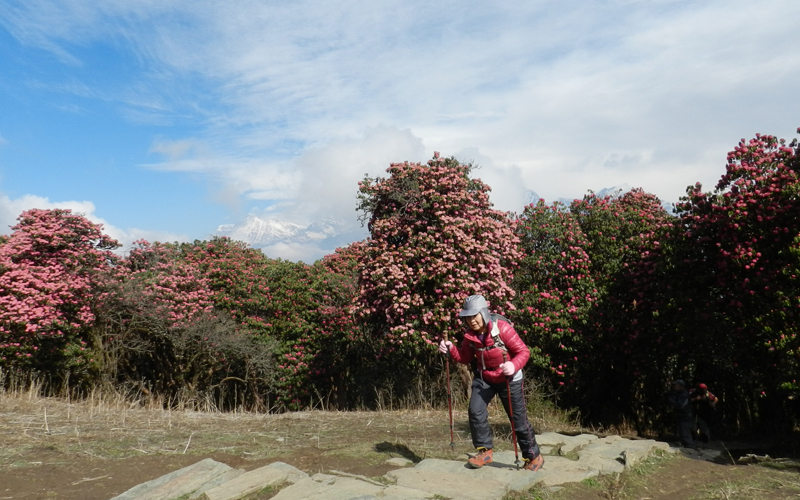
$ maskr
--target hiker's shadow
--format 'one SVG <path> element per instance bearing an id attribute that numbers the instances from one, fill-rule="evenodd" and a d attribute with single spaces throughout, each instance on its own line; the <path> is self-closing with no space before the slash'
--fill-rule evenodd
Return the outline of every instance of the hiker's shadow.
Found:
<path id="1" fill-rule="evenodd" d="M 422 461 L 422 458 L 405 445 L 400 443 L 395 443 L 383 442 L 375 445 L 374 448 L 376 452 L 383 453 L 388 453 L 398 455 L 411 461 L 416 464 Z"/>

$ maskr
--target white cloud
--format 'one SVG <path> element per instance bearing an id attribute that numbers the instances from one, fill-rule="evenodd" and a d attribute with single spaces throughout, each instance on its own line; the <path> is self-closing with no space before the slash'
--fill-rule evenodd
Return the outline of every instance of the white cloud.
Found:
<path id="1" fill-rule="evenodd" d="M 96 209 L 95 205 L 89 201 L 65 201 L 55 202 L 43 197 L 32 195 L 25 195 L 18 198 L 11 198 L 0 193 L 0 234 L 10 234 L 12 226 L 16 225 L 18 216 L 24 211 L 32 209 L 70 209 L 74 213 L 83 215 L 93 223 L 102 225 L 104 233 L 118 241 L 123 245 L 120 249 L 121 253 L 130 248 L 133 242 L 142 239 L 153 241 L 171 242 L 176 241 L 188 241 L 188 236 L 159 231 L 146 230 L 135 228 L 122 229 L 110 224 L 95 213 Z"/>
<path id="2" fill-rule="evenodd" d="M 793 135 L 800 109 L 794 95 L 800 76 L 799 30 L 800 4 L 794 0 L 618 1 L 539 2 L 415 1 L 355 2 L 298 1 L 285 4 L 250 0 L 233 5 L 207 0 L 113 0 L 102 3 L 88 0 L 32 1 L 0 7 L 0 22 L 23 43 L 49 49 L 70 64 L 81 64 L 80 48 L 100 41 L 128 47 L 146 69 L 135 81 L 117 88 L 86 88 L 82 82 L 67 82 L 63 91 L 123 102 L 136 122 L 160 121 L 180 112 L 196 118 L 199 130 L 194 136 L 155 140 L 151 151 L 164 157 L 150 168 L 203 174 L 217 188 L 214 198 L 235 207 L 243 199 L 273 203 L 272 212 L 306 220 L 327 215 L 355 218 L 353 196 L 362 173 L 380 174 L 391 161 L 424 160 L 435 150 L 484 165 L 476 174 L 491 184 L 497 208 L 520 210 L 526 186 L 548 199 L 580 196 L 587 190 L 622 184 L 638 186 L 673 201 L 697 180 L 710 188 L 724 171 L 725 154 L 740 139 L 758 132 Z"/>
<path id="3" fill-rule="evenodd" d="M 453 155 L 462 163 L 472 163 L 476 167 L 471 173 L 471 177 L 480 179 L 492 188 L 490 199 L 496 209 L 506 211 L 520 213 L 528 201 L 528 194 L 529 188 L 525 185 L 520 167 L 514 165 L 505 167 L 498 167 L 491 158 L 484 155 L 476 148 L 468 148 Z"/>
<path id="4" fill-rule="evenodd" d="M 391 163 L 406 161 L 418 162 L 427 160 L 423 141 L 408 130 L 399 130 L 393 127 L 379 126 L 366 130 L 363 135 L 332 141 L 322 146 L 311 148 L 293 162 L 293 167 L 303 175 L 291 197 L 294 203 L 284 210 L 302 218 L 304 223 L 329 218 L 354 223 L 356 219 L 358 184 L 367 173 L 370 177 L 384 176 Z"/>

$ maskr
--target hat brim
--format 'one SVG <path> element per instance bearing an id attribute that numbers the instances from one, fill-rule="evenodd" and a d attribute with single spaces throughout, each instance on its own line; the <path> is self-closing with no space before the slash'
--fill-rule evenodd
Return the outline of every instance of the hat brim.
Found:
<path id="1" fill-rule="evenodd" d="M 467 317 L 474 316 L 481 313 L 480 309 L 464 309 L 460 311 L 459 316 L 460 317 Z"/>

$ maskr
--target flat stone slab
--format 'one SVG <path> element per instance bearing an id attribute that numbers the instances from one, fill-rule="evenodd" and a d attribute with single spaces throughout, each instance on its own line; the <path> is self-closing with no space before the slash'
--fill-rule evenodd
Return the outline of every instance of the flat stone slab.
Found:
<path id="1" fill-rule="evenodd" d="M 110 500 L 171 500 L 182 496 L 191 494 L 219 476 L 234 469 L 226 465 L 209 458 L 142 484 L 138 485 L 115 497 Z"/>
<path id="2" fill-rule="evenodd" d="M 198 500 L 205 492 L 231 480 L 245 473 L 245 471 L 240 469 L 232 469 L 207 482 L 188 497 L 188 500 Z"/>
<path id="3" fill-rule="evenodd" d="M 575 436 L 570 436 L 553 432 L 547 432 L 536 436 L 537 443 L 542 447 L 545 446 L 551 449 L 560 447 L 562 453 L 567 453 L 574 452 L 599 438 L 591 434 L 582 434 Z"/>
<path id="4" fill-rule="evenodd" d="M 707 448 L 703 449 L 699 449 L 678 447 L 671 447 L 668 451 L 675 453 L 680 453 L 688 458 L 698 460 L 709 461 L 713 462 L 720 458 L 723 454 L 723 450 L 711 449 Z"/>
<path id="5" fill-rule="evenodd" d="M 453 474 L 440 471 L 423 469 L 415 467 L 387 472 L 387 477 L 395 481 L 398 486 L 420 490 L 448 498 L 468 500 L 499 500 L 508 492 L 505 484 L 497 480 L 487 477 L 481 478 L 460 474 Z"/>
<path id="6" fill-rule="evenodd" d="M 266 467 L 277 469 L 284 471 L 287 475 L 285 480 L 288 482 L 293 484 L 301 480 L 309 477 L 308 474 L 293 466 L 289 464 L 282 462 L 273 462 Z"/>
<path id="7" fill-rule="evenodd" d="M 666 443 L 643 439 L 628 439 L 617 436 L 599 437 L 589 434 L 570 436 L 554 433 L 545 433 L 536 437 L 543 450 L 549 449 L 557 455 L 544 455 L 544 467 L 536 473 L 517 469 L 513 451 L 495 451 L 493 463 L 478 469 L 467 468 L 466 455 L 460 460 L 425 459 L 411 468 L 411 461 L 401 458 L 392 459 L 386 462 L 401 468 L 388 472 L 385 477 L 389 484 L 362 476 L 332 470 L 311 476 L 281 461 L 247 472 L 233 469 L 224 464 L 207 459 L 134 488 L 111 500 L 172 500 L 179 497 L 204 500 L 237 500 L 271 485 L 292 483 L 273 496 L 274 500 L 409 500 L 441 498 L 472 500 L 500 500 L 510 491 L 526 491 L 538 483 L 551 489 L 567 483 L 577 482 L 602 474 L 619 473 L 636 465 L 658 450 L 695 455 L 699 459 L 707 459 L 720 452 L 713 450 L 689 450 L 672 448 Z"/>
<path id="8" fill-rule="evenodd" d="M 272 500 L 348 500 L 357 498 L 366 500 L 376 498 L 382 494 L 385 488 L 356 479 L 318 474 L 311 478 L 303 479 L 279 492 Z"/>
<path id="9" fill-rule="evenodd" d="M 429 492 L 400 486 L 393 485 L 386 488 L 380 498 L 395 500 L 405 500 L 428 499 L 433 498 L 434 494 Z"/>
<path id="10" fill-rule="evenodd" d="M 474 469 L 467 467 L 465 462 L 460 462 L 435 459 L 425 459 L 415 466 L 414 470 L 424 470 L 447 474 L 452 474 L 484 480 L 493 480 L 504 484 L 508 489 L 516 491 L 524 491 L 530 488 L 542 479 L 539 474 L 516 469 L 513 452 L 498 452 L 494 462 L 479 469 Z"/>
<path id="11" fill-rule="evenodd" d="M 203 500 L 237 500 L 252 493 L 257 492 L 267 487 L 282 483 L 287 479 L 288 473 L 284 470 L 267 466 L 266 466 L 247 472 L 235 478 L 209 490 L 205 491 L 200 498 Z"/>
<path id="12" fill-rule="evenodd" d="M 267 487 L 286 482 L 291 483 L 296 483 L 308 477 L 306 473 L 288 464 L 281 462 L 275 462 L 239 475 L 214 487 L 205 491 L 199 498 L 203 500 L 237 500 L 250 494 L 262 490 Z"/>

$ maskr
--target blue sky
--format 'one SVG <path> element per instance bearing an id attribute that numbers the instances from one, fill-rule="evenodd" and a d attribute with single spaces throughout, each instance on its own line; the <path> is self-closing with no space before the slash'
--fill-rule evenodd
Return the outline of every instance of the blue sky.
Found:
<path id="1" fill-rule="evenodd" d="M 580 196 L 588 190 L 623 184 L 641 187 L 673 202 L 696 180 L 710 189 L 724 170 L 725 154 L 740 139 L 761 132 L 791 138 L 800 124 L 800 36 L 797 29 L 800 5 L 796 0 L 732 1 L 441 1 L 324 2 L 120 0 L 0 1 L 0 227 L 7 228 L 24 208 L 62 206 L 85 213 L 122 241 L 206 238 L 219 224 L 235 222 L 251 212 L 304 225 L 330 216 L 356 226 L 355 185 L 364 173 L 380 175 L 391 161 L 425 161 L 435 150 L 483 165 L 476 174 L 493 186 L 496 206 L 508 210 L 521 210 L 528 188 L 549 199 Z M 283 247 L 277 256 L 310 260 L 331 249 Z"/>

